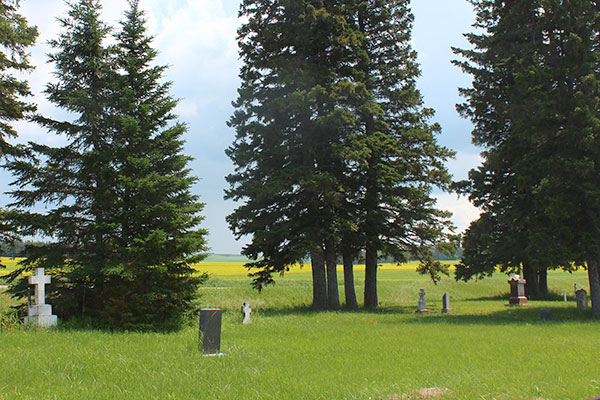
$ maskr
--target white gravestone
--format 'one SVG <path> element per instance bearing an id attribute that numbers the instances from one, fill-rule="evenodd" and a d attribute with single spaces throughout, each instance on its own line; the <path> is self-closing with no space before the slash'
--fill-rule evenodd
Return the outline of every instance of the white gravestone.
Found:
<path id="1" fill-rule="evenodd" d="M 52 314 L 52 306 L 48 304 L 45 304 L 45 285 L 51 283 L 51 278 L 49 275 L 45 275 L 44 268 L 36 268 L 34 276 L 28 276 L 28 283 L 34 285 L 35 285 L 35 304 L 28 307 L 28 315 L 25 319 L 25 324 L 34 324 L 46 328 L 51 327 L 57 324 L 57 316 Z"/>
<path id="2" fill-rule="evenodd" d="M 245 324 L 247 324 L 251 322 L 250 315 L 252 310 L 250 304 L 246 302 L 244 302 L 242 306 L 243 319 L 242 323 Z"/>
<path id="3" fill-rule="evenodd" d="M 426 303 L 425 298 L 426 292 L 421 288 L 419 292 L 419 295 L 420 297 L 418 301 L 418 309 L 415 311 L 418 313 L 427 313 L 428 311 L 426 307 Z"/>

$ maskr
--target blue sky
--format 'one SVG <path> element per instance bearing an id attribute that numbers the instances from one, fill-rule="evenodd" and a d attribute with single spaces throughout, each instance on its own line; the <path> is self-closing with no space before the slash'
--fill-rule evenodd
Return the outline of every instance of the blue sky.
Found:
<path id="1" fill-rule="evenodd" d="M 225 125 L 233 110 L 231 104 L 236 96 L 240 63 L 237 55 L 236 30 L 240 23 L 237 17 L 239 0 L 141 0 L 142 8 L 147 12 L 149 32 L 155 36 L 154 46 L 161 52 L 157 63 L 170 65 L 165 78 L 173 82 L 172 94 L 181 100 L 177 110 L 181 121 L 188 124 L 185 152 L 195 158 L 190 167 L 200 180 L 193 189 L 206 204 L 204 225 L 209 231 L 209 245 L 214 253 L 238 253 L 245 242 L 235 240 L 224 219 L 235 206 L 232 202 L 223 200 L 223 190 L 227 186 L 224 177 L 234 169 L 224 150 L 233 142 L 234 132 Z M 447 165 L 456 179 L 466 178 L 468 170 L 479 164 L 479 150 L 472 145 L 470 139 L 471 124 L 457 115 L 454 104 L 461 101 L 456 88 L 469 85 L 470 79 L 450 63 L 453 58 L 450 46 L 464 47 L 468 45 L 461 34 L 471 31 L 475 15 L 466 0 L 411 0 L 415 19 L 413 34 L 413 45 L 419 56 L 422 72 L 419 84 L 426 106 L 436 109 L 435 121 L 441 124 L 443 130 L 438 142 L 457 151 L 457 157 Z M 42 92 L 47 82 L 52 80 L 52 65 L 46 64 L 47 41 L 56 37 L 61 30 L 54 18 L 65 15 L 67 8 L 63 0 L 21 0 L 21 12 L 32 24 L 37 25 L 40 33 L 36 47 L 32 49 L 31 60 L 38 68 L 27 76 L 41 112 L 46 115 L 57 117 L 65 116 L 64 112 L 56 109 L 44 99 Z M 437 193 L 439 207 L 453 211 L 458 232 L 464 230 L 479 213 L 464 199 L 458 199 L 456 195 Z M 54 136 L 34 125 L 19 122 L 20 141 L 33 141 L 51 144 L 63 144 L 63 139 Z M 103 18 L 111 26 L 121 19 L 126 2 L 122 0 L 103 0 Z M 11 177 L 4 172 L 0 174 L 0 185 L 7 190 Z M 0 203 L 7 204 L 8 196 L 1 196 Z"/>

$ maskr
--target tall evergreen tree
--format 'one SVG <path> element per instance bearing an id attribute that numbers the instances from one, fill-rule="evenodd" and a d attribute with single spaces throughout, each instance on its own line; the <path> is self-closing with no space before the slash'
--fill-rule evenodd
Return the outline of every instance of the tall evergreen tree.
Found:
<path id="1" fill-rule="evenodd" d="M 34 67 L 29 63 L 27 49 L 34 44 L 38 34 L 36 27 L 28 25 L 26 19 L 18 13 L 18 0 L 0 0 L 0 134 L 0 160 L 10 156 L 24 155 L 19 147 L 9 143 L 8 139 L 16 137 L 17 133 L 11 123 L 24 119 L 37 109 L 35 105 L 26 101 L 31 94 L 27 81 L 17 78 L 14 74 L 31 71 Z M 18 238 L 9 219 L 10 212 L 0 208 L 0 242 L 10 243 Z"/>
<path id="2" fill-rule="evenodd" d="M 245 254 L 259 260 L 249 265 L 262 268 L 256 275 L 256 285 L 272 281 L 272 273 L 282 271 L 310 254 L 313 271 L 313 308 L 339 308 L 336 272 L 337 255 L 344 255 L 347 304 L 352 308 L 357 304 L 353 290 L 352 260 L 362 248 L 367 250 L 366 306 L 377 306 L 376 277 L 378 253 L 389 253 L 402 260 L 407 249 L 418 254 L 441 238 L 447 214 L 436 210 L 430 194 L 432 185 L 446 187 L 450 179 L 442 163 L 453 153 L 434 142 L 439 126 L 427 124 L 433 112 L 424 108 L 414 81 L 419 73 L 409 41 L 412 17 L 405 2 L 391 1 L 353 2 L 292 1 L 245 1 L 240 12 L 249 19 L 240 31 L 241 54 L 245 64 L 241 71 L 242 85 L 236 106 L 237 110 L 230 123 L 237 131 L 236 143 L 227 151 L 237 167 L 236 172 L 228 177 L 231 187 L 227 194 L 230 199 L 246 201 L 228 219 L 236 234 L 253 234 L 253 242 L 244 249 Z"/>
<path id="3" fill-rule="evenodd" d="M 440 130 L 439 125 L 428 123 L 434 111 L 423 106 L 423 100 L 416 86 L 416 80 L 420 73 L 416 60 L 416 55 L 410 44 L 413 16 L 409 10 L 409 0 L 376 0 L 355 3 L 353 19 L 363 38 L 355 69 L 355 79 L 363 84 L 368 96 L 357 109 L 362 131 L 357 137 L 358 148 L 363 148 L 362 155 L 357 158 L 356 178 L 361 184 L 362 195 L 359 199 L 362 220 L 359 226 L 364 236 L 365 262 L 366 268 L 364 301 L 367 308 L 377 308 L 377 273 L 378 255 L 383 253 L 403 262 L 407 250 L 423 260 L 422 270 L 435 276 L 440 267 L 428 254 L 428 250 L 444 237 L 444 229 L 449 226 L 448 213 L 435 209 L 435 201 L 431 196 L 432 186 L 448 189 L 450 177 L 443 163 L 453 156 L 453 152 L 437 144 L 436 137 Z"/>
<path id="4" fill-rule="evenodd" d="M 35 105 L 24 100 L 31 95 L 28 83 L 14 76 L 15 71 L 21 73 L 31 71 L 34 67 L 29 63 L 27 49 L 34 44 L 38 34 L 36 27 L 28 25 L 26 19 L 18 13 L 18 0 L 0 0 L 0 7 L 0 56 L 0 105 L 0 157 L 19 154 L 19 149 L 9 143 L 7 139 L 16 137 L 17 133 L 10 123 L 21 120 L 36 110 Z"/>
<path id="5" fill-rule="evenodd" d="M 39 121 L 52 131 L 66 136 L 70 143 L 60 148 L 32 144 L 39 160 L 34 163 L 16 162 L 10 166 L 17 177 L 18 190 L 12 192 L 17 206 L 24 208 L 43 202 L 53 206 L 44 214 L 23 211 L 18 219 L 27 232 L 43 234 L 53 239 L 52 243 L 30 248 L 23 269 L 41 265 L 54 271 L 58 288 L 50 294 L 61 317 L 80 315 L 92 317 L 105 325 L 120 328 L 151 329 L 172 329 L 178 327 L 195 296 L 197 285 L 203 278 L 195 278 L 190 263 L 203 258 L 198 253 L 205 249 L 205 230 L 196 228 L 202 219 L 198 214 L 203 206 L 189 190 L 195 180 L 186 167 L 190 158 L 181 154 L 185 125 L 173 122 L 177 117 L 171 113 L 177 102 L 168 95 L 170 84 L 160 83 L 165 67 L 151 65 L 157 53 L 151 46 L 151 38 L 145 35 L 144 20 L 137 1 L 132 0 L 114 46 L 104 46 L 109 30 L 99 19 L 100 5 L 97 0 L 81 0 L 71 6 L 68 17 L 61 20 L 64 30 L 59 39 L 52 42 L 56 52 L 50 56 L 56 66 L 58 83 L 48 85 L 47 94 L 52 102 L 77 116 L 74 121 L 57 121 L 40 117 Z"/>
<path id="6" fill-rule="evenodd" d="M 597 45 L 598 2 L 585 0 L 560 2 L 540 0 L 515 2 L 471 1 L 478 15 L 477 26 L 483 29 L 484 33 L 466 35 L 475 49 L 456 51 L 468 60 L 458 65 L 474 77 L 472 88 L 461 90 L 468 102 L 459 106 L 459 111 L 474 121 L 473 142 L 486 147 L 484 164 L 477 170 L 472 171 L 466 189 L 474 203 L 483 207 L 484 216 L 466 232 L 465 255 L 457 276 L 467 278 L 479 270 L 493 271 L 495 262 L 514 268 L 522 268 L 527 279 L 536 279 L 535 270 L 539 271 L 543 289 L 546 268 L 560 266 L 570 269 L 573 263 L 582 264 L 587 260 L 591 271 L 598 239 L 588 214 L 595 215 L 597 186 L 593 169 L 598 160 L 596 140 L 598 95 L 597 72 L 598 60 Z M 590 282 L 598 275 L 592 272 Z"/>
<path id="7" fill-rule="evenodd" d="M 187 165 L 192 158 L 183 154 L 183 142 L 181 137 L 187 130 L 185 125 L 176 121 L 173 111 L 178 102 L 169 95 L 171 82 L 162 83 L 165 67 L 152 65 L 158 53 L 151 47 L 152 38 L 146 35 L 144 14 L 140 9 L 138 0 L 131 0 L 120 31 L 116 36 L 118 47 L 116 64 L 122 72 L 116 81 L 118 85 L 114 88 L 117 120 L 117 133 L 113 143 L 115 160 L 118 168 L 115 188 L 119 196 L 117 213 L 119 238 L 115 243 L 114 278 L 120 285 L 112 284 L 111 304 L 105 306 L 105 312 L 110 312 L 110 318 L 118 325 L 131 324 L 141 326 L 145 324 L 155 328 L 178 327 L 195 299 L 197 287 L 206 277 L 196 277 L 191 265 L 205 257 L 207 231 L 198 227 L 203 219 L 200 215 L 204 205 L 189 191 L 198 178 L 191 176 Z"/>
<path id="8" fill-rule="evenodd" d="M 248 19 L 239 32 L 240 53 L 244 62 L 240 75 L 242 81 L 235 113 L 229 124 L 237 130 L 236 140 L 227 152 L 236 166 L 236 172 L 227 178 L 230 184 L 226 197 L 245 202 L 227 218 L 231 227 L 237 235 L 252 234 L 252 241 L 242 252 L 256 261 L 248 265 L 259 270 L 253 274 L 256 288 L 272 281 L 272 273 L 283 271 L 310 256 L 313 274 L 313 309 L 339 308 L 336 271 L 336 226 L 335 209 L 341 193 L 334 171 L 340 165 L 342 128 L 353 119 L 348 110 L 340 107 L 338 98 L 346 96 L 353 84 L 340 78 L 337 72 L 344 61 L 346 42 L 343 17 L 339 17 L 337 2 L 291 0 L 287 1 L 247 0 L 242 3 L 240 14 Z"/>

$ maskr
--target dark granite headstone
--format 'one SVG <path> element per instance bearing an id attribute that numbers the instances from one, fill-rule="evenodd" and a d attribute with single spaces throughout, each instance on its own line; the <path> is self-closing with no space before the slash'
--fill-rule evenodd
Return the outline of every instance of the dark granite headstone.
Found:
<path id="1" fill-rule="evenodd" d="M 576 296 L 576 300 L 578 310 L 583 310 L 587 309 L 587 292 L 583 289 L 579 289 L 575 292 Z"/>
<path id="2" fill-rule="evenodd" d="M 542 321 L 551 321 L 552 319 L 552 313 L 550 308 L 546 307 L 542 307 L 540 310 L 540 316 Z"/>
<path id="3" fill-rule="evenodd" d="M 200 310 L 199 336 L 200 346 L 202 351 L 207 354 L 218 354 L 220 351 L 222 310 L 217 308 L 205 308 Z"/>
<path id="4" fill-rule="evenodd" d="M 442 313 L 448 313 L 450 312 L 449 301 L 449 296 L 448 292 L 445 292 L 442 298 Z"/>

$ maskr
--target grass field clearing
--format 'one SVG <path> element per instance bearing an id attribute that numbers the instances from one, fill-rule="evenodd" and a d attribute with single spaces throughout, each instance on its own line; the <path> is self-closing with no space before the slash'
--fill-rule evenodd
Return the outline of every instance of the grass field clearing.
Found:
<path id="1" fill-rule="evenodd" d="M 577 311 L 573 299 L 573 282 L 587 289 L 586 271 L 573 273 L 550 272 L 549 283 L 556 301 L 532 301 L 528 307 L 507 307 L 508 291 L 507 276 L 499 274 L 490 279 L 465 284 L 445 277 L 438 286 L 414 272 L 414 266 L 383 266 L 379 272 L 380 311 L 374 312 L 308 312 L 311 299 L 311 276 L 309 267 L 289 273 L 261 293 L 251 290 L 242 263 L 204 263 L 198 265 L 198 270 L 209 272 L 212 276 L 200 291 L 202 306 L 221 306 L 224 310 L 222 349 L 227 355 L 221 358 L 205 358 L 198 352 L 197 320 L 182 331 L 170 334 L 123 332 L 107 332 L 61 328 L 48 331 L 12 327 L 1 332 L 0 372 L 0 399 L 378 399 L 421 398 L 416 393 L 425 388 L 449 389 L 439 399 L 585 399 L 600 395 L 600 370 L 598 363 L 600 344 L 600 324 L 592 319 L 589 312 Z M 429 314 L 415 314 L 419 288 L 425 288 Z M 249 301 L 253 307 L 252 324 L 242 325 L 240 307 L 243 301 Z M 451 296 L 451 314 L 441 314 L 441 297 L 446 290 Z M 543 323 L 539 317 L 540 307 L 551 307 L 554 321 Z M 356 268 L 357 293 L 361 302 L 364 272 Z M 570 295 L 569 303 L 561 302 L 563 289 Z"/>

